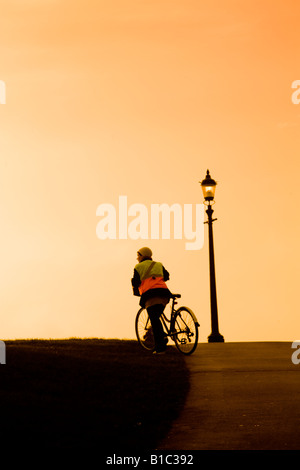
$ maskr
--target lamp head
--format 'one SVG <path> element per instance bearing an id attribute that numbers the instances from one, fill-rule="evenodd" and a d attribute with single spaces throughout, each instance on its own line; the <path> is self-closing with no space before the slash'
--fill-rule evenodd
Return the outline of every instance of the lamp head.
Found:
<path id="1" fill-rule="evenodd" d="M 210 205 L 210 201 L 213 201 L 214 199 L 215 189 L 217 184 L 215 180 L 212 179 L 210 175 L 209 170 L 207 170 L 206 178 L 202 180 L 201 185 L 203 193 L 204 198 Z"/>

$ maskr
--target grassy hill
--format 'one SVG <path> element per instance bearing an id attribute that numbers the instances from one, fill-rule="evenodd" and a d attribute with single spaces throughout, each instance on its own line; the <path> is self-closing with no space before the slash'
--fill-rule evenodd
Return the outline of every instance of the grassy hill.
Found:
<path id="1" fill-rule="evenodd" d="M 6 365 L 0 370 L 1 384 L 0 392 L 1 412 L 1 422 L 0 437 L 2 446 L 8 446 L 16 449 L 25 448 L 77 450 L 137 450 L 142 451 L 153 450 L 159 441 L 167 432 L 172 421 L 181 410 L 189 387 L 189 377 L 183 356 L 174 347 L 169 347 L 166 354 L 161 356 L 154 356 L 142 350 L 136 341 L 89 339 L 70 339 L 68 340 L 26 340 L 6 341 Z"/>

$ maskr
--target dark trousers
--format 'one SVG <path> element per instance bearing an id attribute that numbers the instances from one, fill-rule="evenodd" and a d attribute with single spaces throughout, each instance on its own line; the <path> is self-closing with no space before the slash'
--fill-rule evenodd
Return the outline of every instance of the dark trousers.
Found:
<path id="1" fill-rule="evenodd" d="M 158 351 L 162 351 L 166 349 L 165 333 L 161 322 L 160 317 L 164 310 L 165 306 L 161 304 L 157 304 L 149 307 L 147 309 L 148 314 L 151 322 L 153 333 L 155 344 L 155 350 Z"/>

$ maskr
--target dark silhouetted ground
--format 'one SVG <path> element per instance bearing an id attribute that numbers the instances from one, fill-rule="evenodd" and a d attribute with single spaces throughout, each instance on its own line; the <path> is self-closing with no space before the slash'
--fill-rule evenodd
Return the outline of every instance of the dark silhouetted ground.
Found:
<path id="1" fill-rule="evenodd" d="M 167 354 L 160 356 L 154 356 L 143 350 L 136 341 L 103 340 L 95 339 L 72 339 L 68 340 L 42 340 L 6 341 L 6 364 L 0 368 L 1 386 L 0 390 L 1 420 L 0 436 L 2 449 L 12 448 L 17 453 L 20 449 L 47 450 L 99 450 L 99 454 L 109 450 L 143 451 L 153 449 L 170 428 L 170 423 L 181 410 L 189 387 L 188 373 L 183 356 L 175 348 L 168 348 Z"/>

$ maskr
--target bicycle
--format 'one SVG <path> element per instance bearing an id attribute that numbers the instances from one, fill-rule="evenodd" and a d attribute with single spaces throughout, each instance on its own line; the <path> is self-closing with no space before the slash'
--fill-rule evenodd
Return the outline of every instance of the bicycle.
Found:
<path id="1" fill-rule="evenodd" d="M 192 310 L 185 306 L 179 307 L 176 311 L 175 306 L 177 303 L 176 299 L 181 298 L 181 294 L 172 294 L 172 299 L 170 319 L 169 319 L 164 311 L 160 318 L 165 331 L 166 337 L 170 337 L 174 341 L 177 348 L 182 354 L 189 355 L 193 353 L 197 347 L 199 334 L 198 329 L 200 326 L 196 317 Z M 135 323 L 135 330 L 138 341 L 143 348 L 149 351 L 153 351 L 155 347 L 154 337 L 150 320 L 146 309 L 142 307 L 139 310 L 136 316 Z"/>

